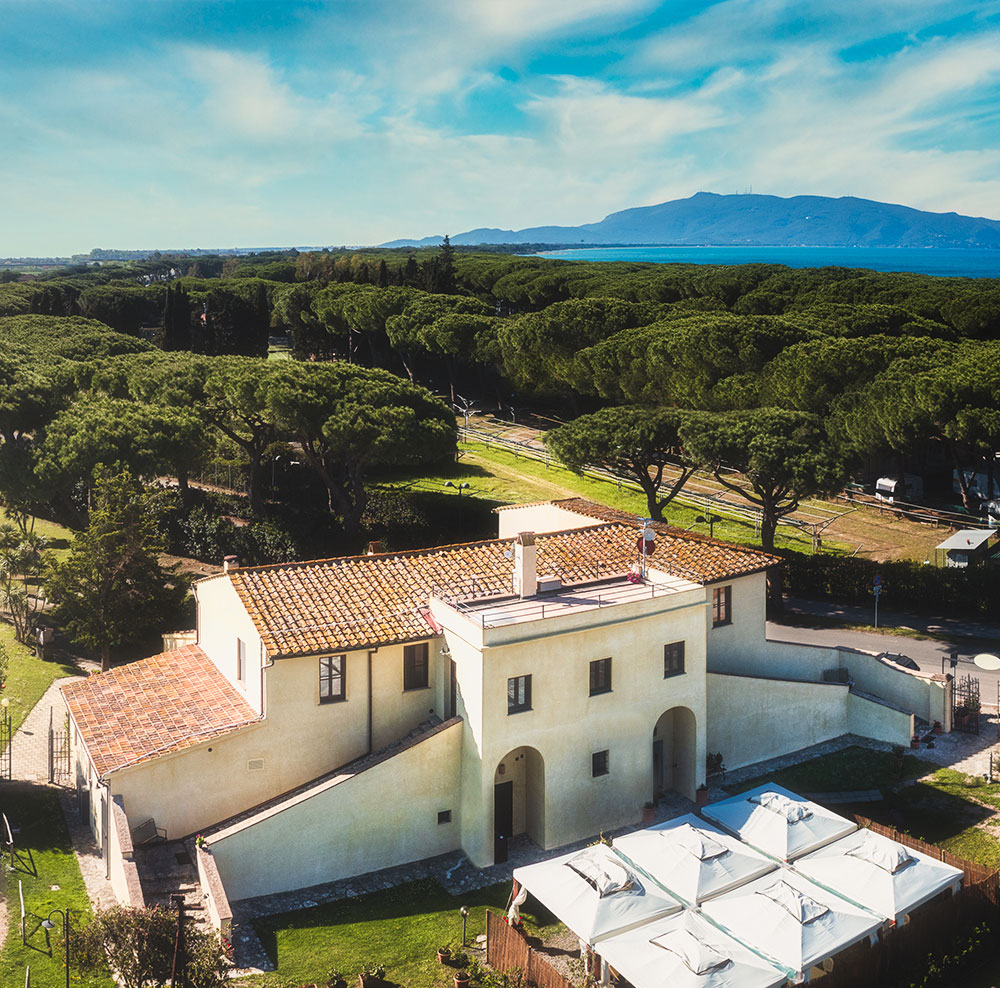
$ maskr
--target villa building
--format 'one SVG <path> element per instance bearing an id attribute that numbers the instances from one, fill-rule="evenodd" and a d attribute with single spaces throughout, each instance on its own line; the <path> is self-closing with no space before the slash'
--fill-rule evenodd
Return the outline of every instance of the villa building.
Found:
<path id="1" fill-rule="evenodd" d="M 656 524 L 644 530 L 635 517 L 578 499 L 500 508 L 498 540 L 263 567 L 234 568 L 196 583 L 197 629 L 190 644 L 63 687 L 72 727 L 78 784 L 120 895 L 126 898 L 129 829 L 181 837 L 199 832 L 230 900 L 294 889 L 461 849 L 477 867 L 505 860 L 510 837 L 523 834 L 550 849 L 639 819 L 644 804 L 670 789 L 693 801 L 712 751 L 734 768 L 851 732 L 907 744 L 916 719 L 948 721 L 950 688 L 946 679 L 910 672 L 866 653 L 767 641 L 765 623 L 765 571 L 779 561 L 765 553 Z"/>

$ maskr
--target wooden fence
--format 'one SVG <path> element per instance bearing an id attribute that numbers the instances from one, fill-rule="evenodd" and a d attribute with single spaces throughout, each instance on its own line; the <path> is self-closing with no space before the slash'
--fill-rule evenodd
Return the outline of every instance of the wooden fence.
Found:
<path id="1" fill-rule="evenodd" d="M 524 935 L 511 928 L 504 920 L 504 918 L 487 910 L 486 962 L 496 970 L 507 972 L 517 969 L 521 971 L 526 983 L 535 985 L 539 988 L 575 988 L 572 984 L 557 971 L 535 950 L 528 943 Z"/>
<path id="2" fill-rule="evenodd" d="M 996 922 L 999 917 L 998 872 L 957 857 L 940 848 L 856 815 L 857 824 L 964 871 L 961 891 L 953 896 L 946 892 L 915 910 L 906 926 L 896 926 L 884 931 L 874 946 L 864 941 L 837 955 L 831 973 L 822 979 L 823 988 L 890 988 L 895 985 L 908 985 L 927 971 L 929 956 L 957 955 L 965 950 L 978 927 L 985 923 L 991 923 L 990 932 L 977 938 L 982 943 L 993 942 Z"/>

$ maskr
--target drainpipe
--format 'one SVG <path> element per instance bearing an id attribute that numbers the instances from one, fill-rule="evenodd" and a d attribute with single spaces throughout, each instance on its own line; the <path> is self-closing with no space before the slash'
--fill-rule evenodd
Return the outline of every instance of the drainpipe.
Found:
<path id="1" fill-rule="evenodd" d="M 377 653 L 378 648 L 367 650 L 367 754 L 371 754 L 373 750 L 373 683 L 372 679 L 373 667 L 373 656 Z"/>
<path id="2" fill-rule="evenodd" d="M 266 700 L 264 670 L 272 667 L 275 664 L 273 659 L 268 660 L 268 656 L 261 640 L 259 649 L 260 653 L 260 714 L 262 718 L 266 718 Z"/>

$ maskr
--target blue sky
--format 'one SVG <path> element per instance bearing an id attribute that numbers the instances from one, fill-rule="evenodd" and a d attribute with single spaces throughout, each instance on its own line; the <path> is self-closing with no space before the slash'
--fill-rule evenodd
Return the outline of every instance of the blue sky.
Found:
<path id="1" fill-rule="evenodd" d="M 615 210 L 711 191 L 861 196 L 934 210 L 1000 217 L 1000 0 L 966 3 L 931 0 L 723 0 L 713 3 L 630 0 L 201 0 L 195 4 L 176 0 L 0 0 L 0 256 L 84 252 L 95 246 L 128 248 L 356 244 L 493 226 L 506 228 L 594 221 Z"/>

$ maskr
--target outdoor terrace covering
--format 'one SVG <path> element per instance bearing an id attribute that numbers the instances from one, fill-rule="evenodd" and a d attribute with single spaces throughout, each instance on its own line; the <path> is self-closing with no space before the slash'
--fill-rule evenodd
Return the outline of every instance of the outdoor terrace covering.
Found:
<path id="1" fill-rule="evenodd" d="M 614 934 L 681 910 L 681 903 L 649 882 L 643 880 L 625 861 L 606 845 L 596 844 L 579 851 L 516 869 L 513 874 L 514 879 L 552 912 L 581 939 L 592 945 Z"/>
<path id="2" fill-rule="evenodd" d="M 662 824 L 616 838 L 614 842 L 614 849 L 640 871 L 686 903 L 695 904 L 725 892 L 776 868 L 778 863 L 692 814 Z"/>
<path id="3" fill-rule="evenodd" d="M 813 881 L 833 890 L 884 918 L 900 923 L 906 914 L 946 889 L 957 890 L 962 878 L 962 871 L 869 830 L 860 830 L 796 860 L 794 869 Z"/>
<path id="4" fill-rule="evenodd" d="M 100 776 L 157 755 L 191 746 L 257 720 L 259 716 L 198 646 L 190 645 L 61 686 L 69 712 Z"/>
<path id="5" fill-rule="evenodd" d="M 785 867 L 709 901 L 702 906 L 703 914 L 738 939 L 785 969 L 792 979 L 801 979 L 813 967 L 859 941 L 876 933 L 884 922 L 882 918 L 854 904 Z"/>
<path id="6" fill-rule="evenodd" d="M 785 983 L 786 974 L 693 911 L 688 909 L 609 938 L 601 943 L 600 952 L 606 962 L 638 988 L 769 988 Z"/>
<path id="7" fill-rule="evenodd" d="M 755 848 L 777 859 L 789 861 L 858 830 L 855 823 L 776 784 L 769 783 L 728 799 L 706 806 L 703 811 L 704 816 Z"/>

